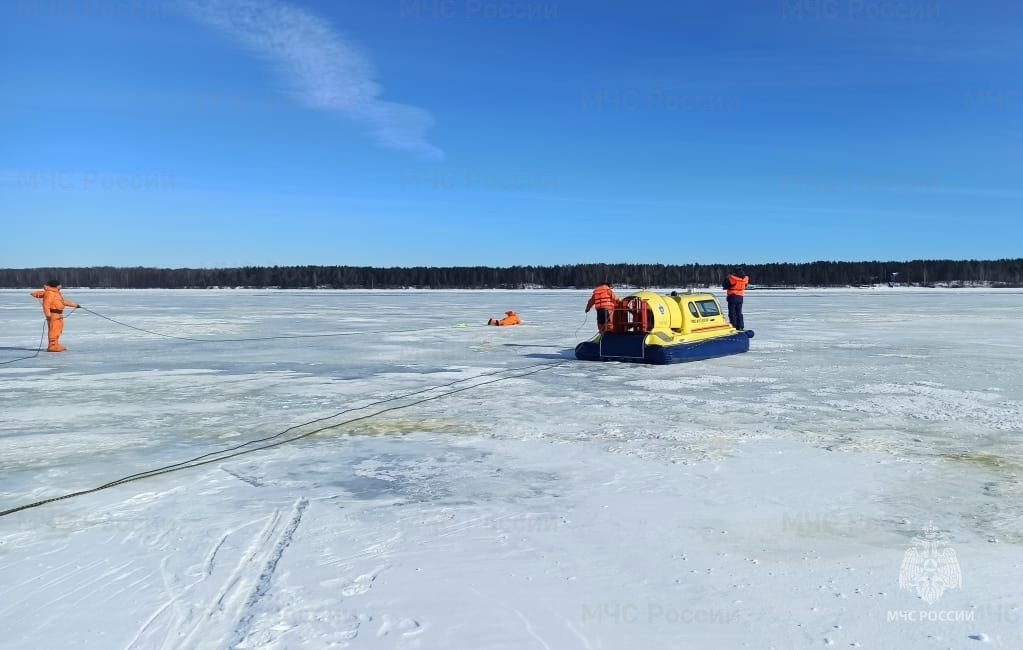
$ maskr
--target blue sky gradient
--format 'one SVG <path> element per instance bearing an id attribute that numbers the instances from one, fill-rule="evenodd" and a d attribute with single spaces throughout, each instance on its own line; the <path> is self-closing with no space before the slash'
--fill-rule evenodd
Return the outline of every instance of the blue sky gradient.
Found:
<path id="1" fill-rule="evenodd" d="M 252 0 L 16 0 L 0 4 L 0 123 L 0 266 L 202 266 L 337 264 L 377 266 L 559 264 L 586 262 L 711 263 L 878 259 L 1019 257 L 1023 232 L 1023 5 L 1010 1 L 825 0 L 635 3 L 545 0 L 387 0 L 371 3 Z"/>

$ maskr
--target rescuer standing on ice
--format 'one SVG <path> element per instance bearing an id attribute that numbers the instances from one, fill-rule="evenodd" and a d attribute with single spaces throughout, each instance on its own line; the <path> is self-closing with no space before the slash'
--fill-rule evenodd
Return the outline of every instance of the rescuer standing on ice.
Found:
<path id="1" fill-rule="evenodd" d="M 749 278 L 743 269 L 737 269 L 724 281 L 723 288 L 726 289 L 729 320 L 733 327 L 738 330 L 743 331 L 744 327 L 743 309 L 744 295 L 746 289 L 749 283 Z"/>
<path id="2" fill-rule="evenodd" d="M 610 282 L 604 282 L 594 289 L 591 297 L 587 303 L 585 310 L 588 314 L 591 308 L 596 308 L 598 332 L 603 332 L 611 329 L 612 314 L 617 302 L 617 297 L 612 288 Z"/>
<path id="3" fill-rule="evenodd" d="M 60 289 L 60 282 L 56 280 L 50 280 L 44 285 L 43 290 L 32 292 L 32 296 L 41 300 L 44 317 L 47 319 L 49 345 L 46 351 L 51 352 L 62 352 L 67 349 L 60 344 L 59 340 L 63 330 L 63 312 L 66 307 L 79 308 L 79 304 L 66 300 L 62 295 Z"/>

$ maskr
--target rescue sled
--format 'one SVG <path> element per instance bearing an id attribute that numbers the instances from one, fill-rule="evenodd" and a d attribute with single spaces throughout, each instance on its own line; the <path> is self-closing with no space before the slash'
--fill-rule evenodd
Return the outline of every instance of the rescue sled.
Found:
<path id="1" fill-rule="evenodd" d="M 575 351 L 577 359 L 592 361 L 616 361 L 661 364 L 695 361 L 746 352 L 754 335 L 752 330 L 738 331 L 727 321 L 715 296 L 709 293 L 691 293 L 664 295 L 649 291 L 641 291 L 618 301 L 606 330 L 590 340 L 577 344 Z"/>

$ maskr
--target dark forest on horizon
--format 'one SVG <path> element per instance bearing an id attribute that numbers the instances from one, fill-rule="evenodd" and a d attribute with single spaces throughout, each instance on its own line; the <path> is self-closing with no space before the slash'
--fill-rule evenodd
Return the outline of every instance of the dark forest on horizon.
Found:
<path id="1" fill-rule="evenodd" d="M 659 288 L 718 287 L 732 270 L 742 268 L 756 287 L 908 285 L 917 286 L 974 286 L 1023 287 L 1023 258 L 993 260 L 918 260 L 903 262 L 866 261 L 862 262 L 827 261 L 733 265 L 719 264 L 576 264 L 572 265 L 492 267 L 478 266 L 452 267 L 253 266 L 230 268 L 183 268 L 103 267 L 0 269 L 0 288 L 37 288 L 50 279 L 59 279 L 65 287 L 148 289 L 237 287 L 254 288 L 392 289 L 413 288 L 451 289 L 524 288 L 591 288 L 605 280 L 617 285 Z"/>

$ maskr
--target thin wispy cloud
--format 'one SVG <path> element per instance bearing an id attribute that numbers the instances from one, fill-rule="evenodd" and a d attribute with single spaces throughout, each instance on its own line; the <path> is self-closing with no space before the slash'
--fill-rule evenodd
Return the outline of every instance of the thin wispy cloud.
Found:
<path id="1" fill-rule="evenodd" d="M 366 127 L 380 144 L 390 148 L 409 151 L 430 159 L 443 158 L 443 152 L 428 141 L 427 134 L 435 121 L 425 109 L 381 99 L 382 87 L 374 80 L 374 71 L 369 59 L 325 20 L 301 8 L 274 0 L 188 0 L 180 5 L 193 18 L 224 33 L 273 66 L 284 78 L 299 101 L 309 107 L 342 115 Z"/>

